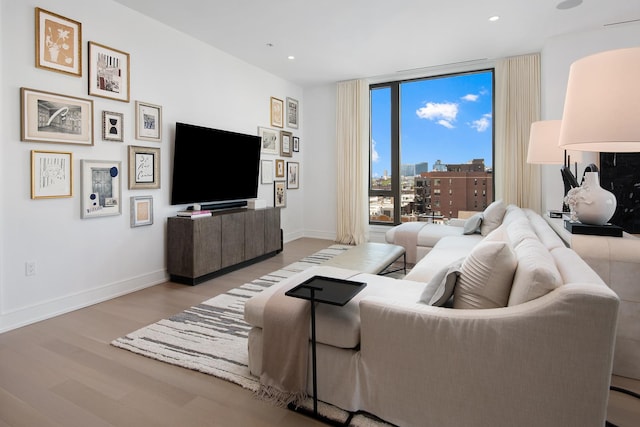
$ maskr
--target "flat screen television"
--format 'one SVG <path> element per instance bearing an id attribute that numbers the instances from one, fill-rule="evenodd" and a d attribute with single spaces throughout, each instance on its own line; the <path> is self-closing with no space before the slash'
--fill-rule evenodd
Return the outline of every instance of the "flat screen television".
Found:
<path id="1" fill-rule="evenodd" d="M 218 207 L 237 206 L 246 204 L 246 199 L 257 198 L 261 142 L 261 138 L 257 136 L 177 122 L 176 122 L 171 201 L 171 205 L 200 204 L 205 209 L 214 209 Z"/>

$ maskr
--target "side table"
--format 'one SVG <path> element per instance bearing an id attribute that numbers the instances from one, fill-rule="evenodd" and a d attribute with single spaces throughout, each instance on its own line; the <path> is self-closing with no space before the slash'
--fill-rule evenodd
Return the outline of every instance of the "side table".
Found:
<path id="1" fill-rule="evenodd" d="M 311 314 L 312 370 L 313 392 L 313 412 L 309 413 L 303 408 L 292 408 L 301 413 L 312 416 L 317 419 L 333 423 L 333 420 L 326 419 L 318 414 L 317 383 L 316 352 L 315 303 L 323 303 L 340 306 L 344 306 L 356 295 L 366 287 L 366 283 L 328 277 L 322 276 L 314 276 L 286 292 L 285 295 L 310 301 Z"/>

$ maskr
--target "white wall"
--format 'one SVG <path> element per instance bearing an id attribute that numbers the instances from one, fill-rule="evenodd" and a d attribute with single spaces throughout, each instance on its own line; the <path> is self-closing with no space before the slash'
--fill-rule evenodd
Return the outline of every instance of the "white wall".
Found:
<path id="1" fill-rule="evenodd" d="M 0 148 L 0 239 L 0 332 L 164 281 L 166 277 L 165 245 L 166 219 L 179 209 L 169 204 L 174 124 L 178 121 L 254 134 L 259 126 L 269 126 L 269 100 L 272 95 L 284 100 L 288 96 L 298 99 L 303 116 L 300 128 L 293 133 L 301 138 L 302 148 L 291 160 L 300 162 L 301 189 L 288 191 L 287 207 L 282 210 L 282 222 L 286 241 L 304 234 L 304 188 L 309 179 L 305 177 L 304 151 L 312 149 L 303 134 L 305 103 L 302 88 L 256 68 L 112 1 L 90 2 L 83 0 L 39 0 L 36 5 L 32 2 L 1 0 L 0 19 L 2 24 L 0 36 L 2 51 L 0 122 L 3 138 Z M 20 142 L 19 88 L 23 87 L 92 99 L 94 108 L 94 146 Z M 83 76 L 79 78 L 35 68 L 34 11 L 35 5 L 82 23 Z M 122 216 L 80 219 L 80 159 L 120 160 L 123 168 Z M 131 66 L 131 103 L 87 96 L 87 44 L 91 40 L 129 53 Z M 64 199 L 30 200 L 30 150 L 73 151 L 74 161 L 73 197 Z M 127 145 L 161 147 L 161 190 L 127 190 Z M 135 99 L 163 106 L 162 143 L 152 143 L 134 139 Z M 130 229 L 129 198 L 138 195 L 152 195 L 154 199 L 154 225 Z M 124 113 L 125 143 L 101 141 L 102 110 Z M 223 184 L 226 180 L 228 162 L 242 159 L 214 159 L 213 179 Z M 260 185 L 259 196 L 273 206 L 273 185 Z M 25 261 L 36 261 L 36 276 L 25 277 Z"/>
<path id="2" fill-rule="evenodd" d="M 562 119 L 564 101 L 570 65 L 575 61 L 581 58 L 598 52 L 621 48 L 640 46 L 640 23 L 634 23 L 609 27 L 587 32 L 571 34 L 551 39 L 546 43 L 541 53 L 542 107 L 541 119 Z M 560 165 L 544 165 L 542 175 L 543 199 L 542 204 L 543 210 L 561 209 L 564 188 L 560 172 Z M 585 164 L 596 162 L 597 156 L 590 153 L 584 153 L 583 159 L 578 166 L 578 180 L 580 180 Z"/>
<path id="3" fill-rule="evenodd" d="M 305 214 L 304 219 L 305 236 L 311 237 L 335 240 L 337 227 L 337 197 L 336 110 L 336 84 L 328 85 L 305 89 L 305 139 L 301 141 L 306 161 L 303 175 L 305 188 L 304 195 Z"/>

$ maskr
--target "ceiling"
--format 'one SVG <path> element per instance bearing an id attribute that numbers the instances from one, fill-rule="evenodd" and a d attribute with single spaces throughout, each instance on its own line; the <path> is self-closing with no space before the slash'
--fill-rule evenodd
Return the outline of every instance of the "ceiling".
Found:
<path id="1" fill-rule="evenodd" d="M 640 24 L 640 1 L 634 0 L 319 0 L 114 0 L 273 74 L 304 87 L 357 78 L 396 75 L 403 71 L 511 56 L 540 51 L 548 38 L 564 34 L 618 26 Z M 501 19 L 491 22 L 488 18 L 497 14 Z"/>

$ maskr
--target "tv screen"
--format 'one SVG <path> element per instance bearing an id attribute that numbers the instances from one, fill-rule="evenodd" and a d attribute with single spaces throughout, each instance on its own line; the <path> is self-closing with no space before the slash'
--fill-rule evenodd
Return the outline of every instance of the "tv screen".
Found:
<path id="1" fill-rule="evenodd" d="M 202 204 L 250 199 L 257 197 L 261 143 L 261 137 L 254 135 L 250 135 L 176 122 L 171 204 L 175 205 L 195 203 Z"/>

